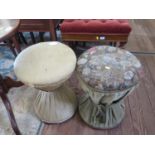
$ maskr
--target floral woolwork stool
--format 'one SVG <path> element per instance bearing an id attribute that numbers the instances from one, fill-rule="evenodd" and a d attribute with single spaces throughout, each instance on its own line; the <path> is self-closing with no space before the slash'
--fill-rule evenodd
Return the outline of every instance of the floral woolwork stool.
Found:
<path id="1" fill-rule="evenodd" d="M 114 127 L 118 125 L 122 120 L 125 114 L 125 108 L 123 100 L 138 84 L 143 74 L 143 70 L 140 62 L 134 55 L 129 52 L 122 49 L 109 46 L 97 46 L 88 50 L 81 55 L 78 60 L 77 65 L 77 75 L 79 79 L 81 86 L 85 93 L 80 99 L 79 110 L 80 115 L 85 122 L 89 125 L 95 128 L 105 129 Z"/>
<path id="2" fill-rule="evenodd" d="M 36 92 L 38 89 L 38 93 L 36 99 L 34 103 L 34 108 L 36 113 L 41 120 L 48 123 L 60 123 L 65 121 L 72 117 L 76 111 L 77 105 L 76 97 L 73 91 L 69 88 L 65 82 L 68 78 L 69 79 L 75 69 L 76 63 L 76 57 L 72 49 L 65 45 L 61 43 L 57 42 L 43 42 L 31 46 L 23 50 L 17 57 L 14 63 L 14 70 L 16 75 L 19 80 L 28 85 L 32 87 L 36 88 Z"/>

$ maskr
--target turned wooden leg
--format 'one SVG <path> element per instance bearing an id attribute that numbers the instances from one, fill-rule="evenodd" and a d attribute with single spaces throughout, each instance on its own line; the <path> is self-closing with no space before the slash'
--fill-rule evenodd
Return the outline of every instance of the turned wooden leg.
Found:
<path id="1" fill-rule="evenodd" d="M 14 113 L 13 113 L 11 105 L 9 100 L 5 93 L 1 90 L 3 89 L 0 89 L 0 95 L 1 97 L 3 102 L 8 114 L 11 125 L 16 135 L 21 135 L 21 133 L 18 127 L 17 123 L 15 119 Z"/>

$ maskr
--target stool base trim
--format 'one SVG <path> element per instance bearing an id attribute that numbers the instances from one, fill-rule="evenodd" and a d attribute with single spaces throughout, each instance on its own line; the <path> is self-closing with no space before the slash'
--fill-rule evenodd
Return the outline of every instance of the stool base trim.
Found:
<path id="1" fill-rule="evenodd" d="M 40 90 L 39 90 L 38 94 L 34 103 L 34 107 L 35 111 L 38 116 L 43 122 L 50 123 L 61 123 L 71 118 L 74 114 L 77 108 L 77 101 L 76 97 L 74 93 L 68 86 L 64 85 L 51 92 L 47 92 Z"/>

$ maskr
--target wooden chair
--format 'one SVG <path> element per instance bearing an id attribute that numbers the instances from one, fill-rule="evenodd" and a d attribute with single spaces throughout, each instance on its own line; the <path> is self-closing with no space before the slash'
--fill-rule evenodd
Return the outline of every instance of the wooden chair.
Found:
<path id="1" fill-rule="evenodd" d="M 125 44 L 127 42 L 129 34 L 131 30 L 131 28 L 128 22 L 128 20 L 104 20 L 94 20 L 96 19 L 88 20 L 70 20 L 65 19 L 60 25 L 60 28 L 62 36 L 62 41 L 67 42 L 80 42 L 78 41 L 85 42 L 108 42 L 113 45 L 121 46 Z"/>
<path id="2" fill-rule="evenodd" d="M 11 104 L 7 96 L 7 94 L 10 88 L 15 87 L 19 87 L 23 85 L 21 82 L 15 81 L 8 77 L 3 78 L 0 74 L 0 96 L 2 100 L 7 111 L 10 122 L 13 130 L 14 130 L 15 134 L 20 135 L 21 133 L 19 129 L 14 115 Z"/>

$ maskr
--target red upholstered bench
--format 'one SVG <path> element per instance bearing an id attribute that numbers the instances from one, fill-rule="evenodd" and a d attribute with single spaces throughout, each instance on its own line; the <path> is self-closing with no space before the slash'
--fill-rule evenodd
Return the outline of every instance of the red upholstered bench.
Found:
<path id="1" fill-rule="evenodd" d="M 92 19 L 88 20 L 84 19 L 73 20 L 75 19 L 70 20 L 66 19 L 60 24 L 60 28 L 62 35 L 62 41 L 102 41 L 106 41 L 115 43 L 117 42 L 122 43 L 126 43 L 130 32 L 131 30 L 128 20 L 109 19 L 102 19 L 98 20 Z"/>

